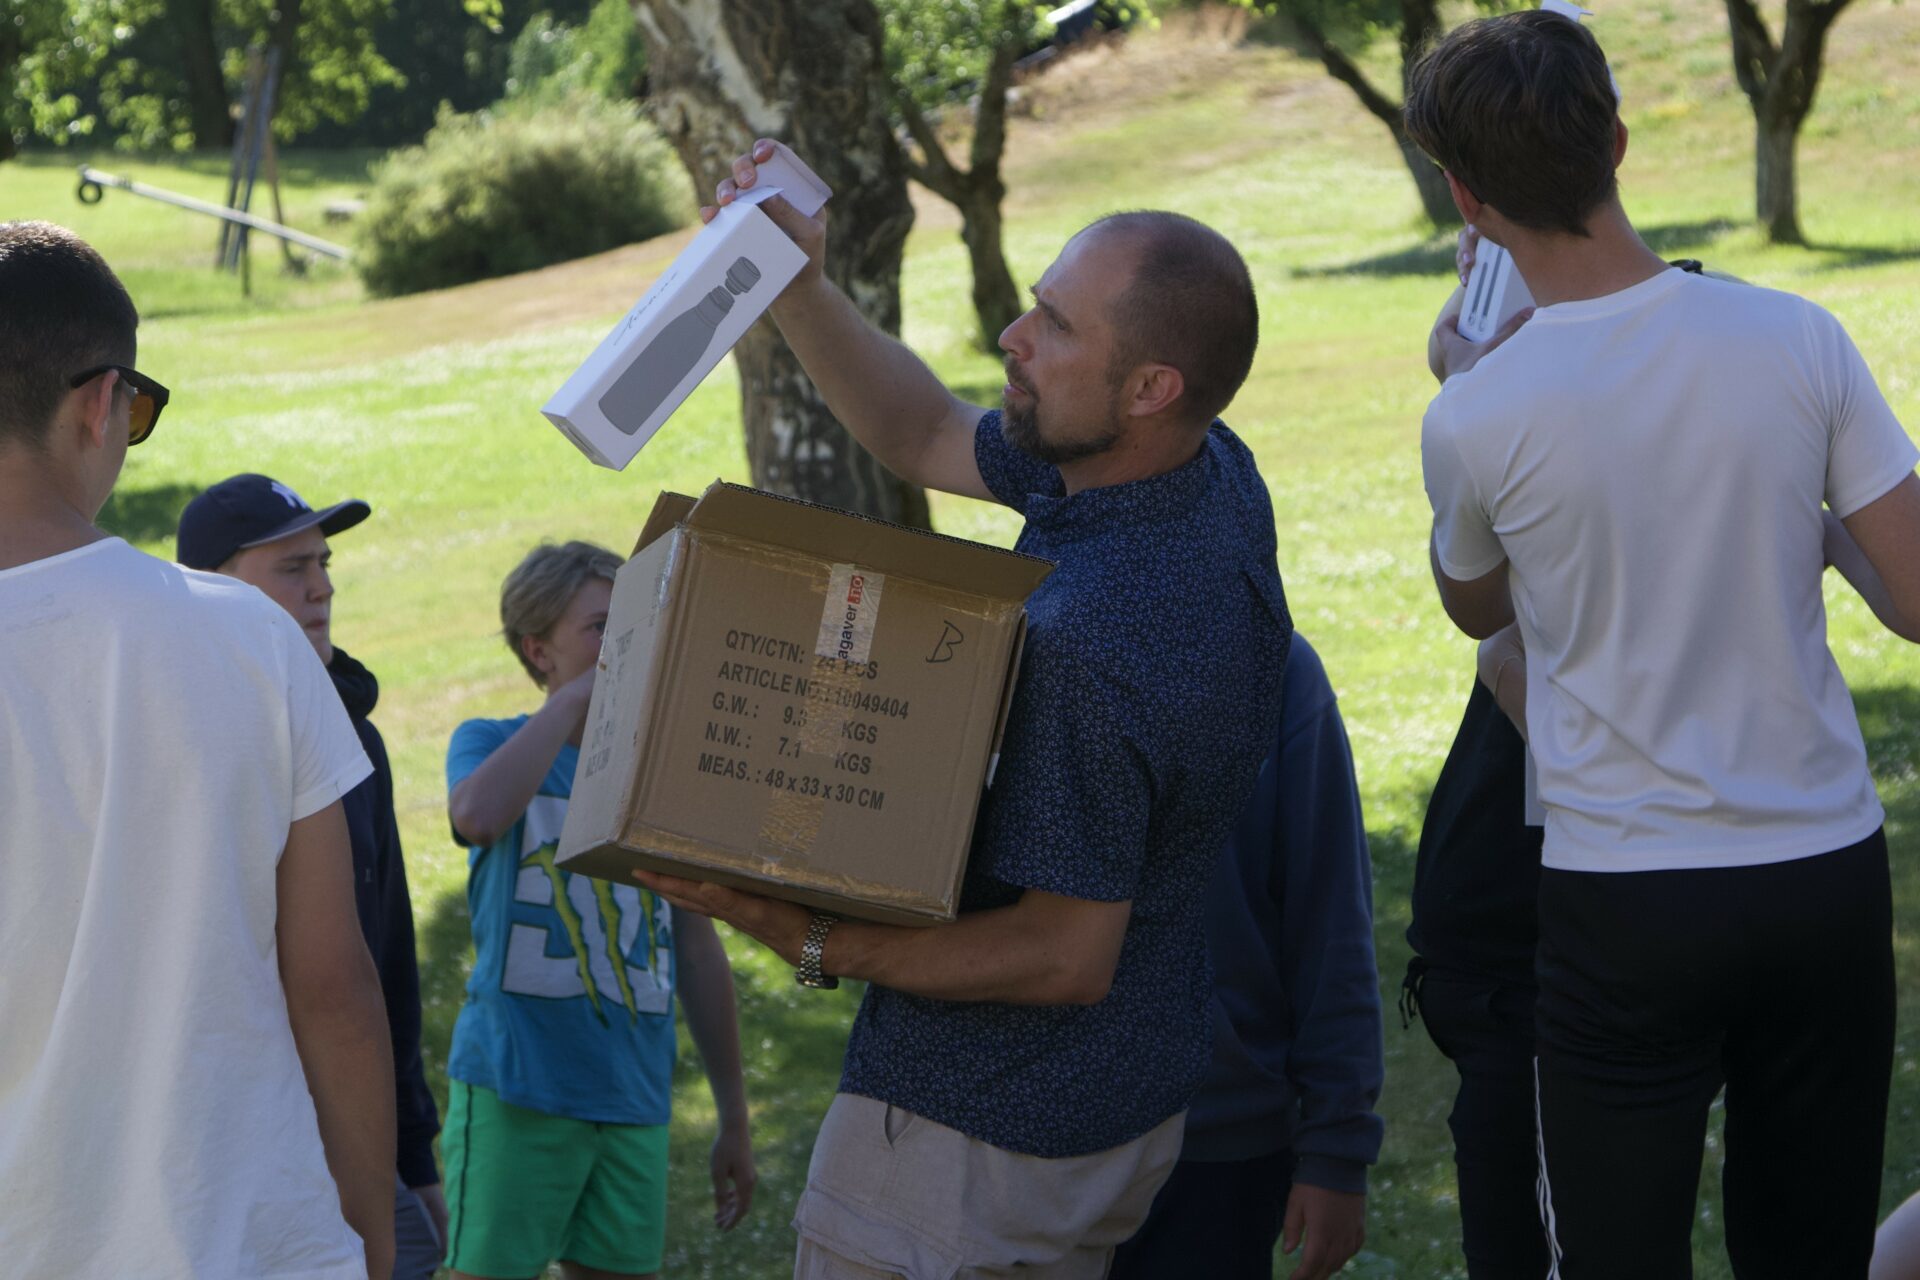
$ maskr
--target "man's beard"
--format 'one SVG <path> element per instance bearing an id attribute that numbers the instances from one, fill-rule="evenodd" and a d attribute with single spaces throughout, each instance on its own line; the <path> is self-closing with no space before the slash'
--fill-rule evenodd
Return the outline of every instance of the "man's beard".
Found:
<path id="1" fill-rule="evenodd" d="M 1002 431 L 1009 443 L 1032 458 L 1056 467 L 1105 453 L 1117 444 L 1123 432 L 1116 418 L 1099 436 L 1079 441 L 1048 441 L 1041 436 L 1037 420 L 1038 397 L 1024 384 L 1014 381 L 1009 370 L 1008 382 L 1026 393 L 1026 404 L 1017 407 L 1003 396 Z"/>

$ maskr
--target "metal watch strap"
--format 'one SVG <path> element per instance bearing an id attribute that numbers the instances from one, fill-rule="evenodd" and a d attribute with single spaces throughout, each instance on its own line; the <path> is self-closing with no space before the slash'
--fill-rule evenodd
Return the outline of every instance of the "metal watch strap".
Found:
<path id="1" fill-rule="evenodd" d="M 822 968 L 824 945 L 828 935 L 837 918 L 831 915 L 816 912 L 812 916 L 802 947 L 801 962 L 795 973 L 795 980 L 800 985 L 817 989 L 835 989 L 839 986 L 838 978 L 824 974 Z"/>

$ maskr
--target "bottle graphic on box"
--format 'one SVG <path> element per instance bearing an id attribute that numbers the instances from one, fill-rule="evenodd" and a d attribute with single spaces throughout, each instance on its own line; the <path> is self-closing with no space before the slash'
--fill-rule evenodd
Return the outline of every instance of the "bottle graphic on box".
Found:
<path id="1" fill-rule="evenodd" d="M 600 397 L 599 405 L 608 422 L 629 436 L 640 429 L 679 383 L 698 366 L 711 344 L 718 327 L 733 308 L 734 297 L 748 292 L 761 278 L 761 270 L 747 257 L 737 257 L 726 273 L 725 288 L 714 287 L 695 306 L 668 322 Z"/>

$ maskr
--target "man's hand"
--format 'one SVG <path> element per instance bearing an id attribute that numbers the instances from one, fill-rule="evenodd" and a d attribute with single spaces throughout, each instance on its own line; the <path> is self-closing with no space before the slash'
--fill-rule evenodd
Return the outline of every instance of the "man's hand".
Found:
<path id="1" fill-rule="evenodd" d="M 1444 382 L 1471 369 L 1489 353 L 1511 338 L 1534 314 L 1534 308 L 1528 307 L 1517 312 L 1485 342 L 1473 342 L 1461 334 L 1458 329 L 1459 307 L 1457 294 L 1442 313 L 1430 336 L 1429 353 L 1430 366 L 1439 381 Z"/>
<path id="2" fill-rule="evenodd" d="M 1506 341 L 1533 315 L 1534 307 L 1523 308 L 1484 343 L 1472 342 L 1459 333 L 1458 320 L 1464 301 L 1466 286 L 1476 259 L 1480 234 L 1470 224 L 1459 233 L 1456 249 L 1456 268 L 1460 284 L 1444 305 L 1430 334 L 1428 356 L 1430 370 L 1440 382 L 1469 370 L 1488 353 Z"/>
<path id="3" fill-rule="evenodd" d="M 1527 739 L 1526 708 L 1526 656 L 1524 642 L 1516 620 L 1480 642 L 1477 653 L 1477 668 L 1479 679 L 1493 695 L 1497 704 L 1513 724 L 1523 739 Z"/>
<path id="4" fill-rule="evenodd" d="M 1029 889 L 1011 906 L 964 913 L 954 922 L 931 927 L 913 927 L 846 920 L 834 925 L 823 954 L 823 971 L 832 976 L 868 982 L 932 999 L 1044 1005 L 1095 1004 L 1108 996 L 1131 915 L 1131 902 L 1083 900 Z M 634 879 L 681 910 L 721 920 L 762 943 L 797 969 L 813 914 L 804 907 L 750 893 L 651 872 L 634 871 Z"/>
<path id="5" fill-rule="evenodd" d="M 1288 1280 L 1325 1280 L 1341 1269 L 1365 1244 L 1365 1195 L 1339 1192 L 1296 1182 L 1290 1193 L 1285 1213 L 1282 1244 L 1284 1253 L 1291 1255 L 1305 1239 L 1305 1250 L 1298 1265 Z"/>
<path id="6" fill-rule="evenodd" d="M 747 1126 L 743 1124 L 722 1125 L 716 1137 L 710 1156 L 710 1168 L 715 1202 L 714 1225 L 721 1232 L 731 1231 L 750 1211 L 757 1179 Z"/>
<path id="7" fill-rule="evenodd" d="M 1458 233 L 1456 247 L 1456 271 L 1459 282 L 1463 287 L 1467 284 L 1477 256 L 1477 247 L 1482 237 L 1475 226 L 1468 224 Z"/>
<path id="8" fill-rule="evenodd" d="M 811 912 L 798 905 L 716 885 L 646 871 L 634 871 L 636 881 L 680 909 L 719 920 L 762 943 L 795 968 L 801 963 L 801 951 L 811 920 Z"/>
<path id="9" fill-rule="evenodd" d="M 758 206 L 806 255 L 808 263 L 770 305 L 768 312 L 834 417 L 890 472 L 909 483 L 985 500 L 994 498 L 979 470 L 975 450 L 975 429 L 988 409 L 959 400 L 916 355 L 872 325 L 849 298 L 825 277 L 827 207 L 811 218 L 801 215 L 785 197 L 773 196 Z M 706 222 L 760 182 L 759 165 L 773 157 L 775 144 L 763 138 L 732 163 L 731 175 L 717 185 L 714 204 L 701 209 Z"/>
<path id="10" fill-rule="evenodd" d="M 812 284 L 821 277 L 825 254 L 826 234 L 826 209 L 813 217 L 802 216 L 783 196 L 775 196 L 761 204 L 761 208 L 807 255 L 809 263 L 796 278 L 795 284 Z M 732 203 L 740 193 L 751 189 L 757 184 L 758 164 L 772 158 L 775 144 L 771 140 L 761 139 L 754 143 L 749 153 L 735 158 L 732 163 L 732 176 L 718 183 L 715 204 L 701 207 L 700 214 L 703 224 L 712 220 L 723 206 Z"/>

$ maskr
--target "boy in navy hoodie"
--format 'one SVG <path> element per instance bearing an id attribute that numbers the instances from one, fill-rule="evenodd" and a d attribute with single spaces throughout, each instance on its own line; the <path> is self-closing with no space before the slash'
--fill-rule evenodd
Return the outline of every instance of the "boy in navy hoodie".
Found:
<path id="1" fill-rule="evenodd" d="M 1224 1280 L 1272 1276 L 1276 1240 L 1290 1254 L 1305 1244 L 1293 1280 L 1320 1280 L 1338 1271 L 1363 1245 L 1367 1168 L 1378 1158 L 1384 1123 L 1373 1111 L 1383 1080 L 1381 1012 L 1371 927 L 1371 868 L 1351 752 L 1332 688 L 1316 653 L 1297 631 L 1284 668 L 1279 737 L 1218 865 L 1207 898 L 1207 942 L 1214 977 L 1212 1065 L 1190 1104 L 1180 1159 L 1139 1233 L 1116 1254 L 1111 1280 L 1197 1275 Z"/>
<path id="2" fill-rule="evenodd" d="M 261 590 L 294 618 L 326 667 L 374 771 L 342 798 L 352 847 L 355 897 L 362 932 L 379 973 L 394 1053 L 398 1154 L 395 1191 L 396 1225 L 395 1280 L 424 1280 L 437 1266 L 445 1236 L 447 1209 L 431 1146 L 439 1128 L 437 1109 L 426 1083 L 420 1049 L 421 1012 L 413 914 L 394 809 L 392 774 L 383 740 L 369 718 L 380 693 L 377 680 L 366 667 L 332 644 L 328 537 L 355 526 L 371 513 L 367 503 L 353 498 L 316 511 L 287 485 L 263 475 L 243 474 L 226 479 L 196 497 L 181 515 L 176 552 L 180 564 L 237 578 Z"/>

